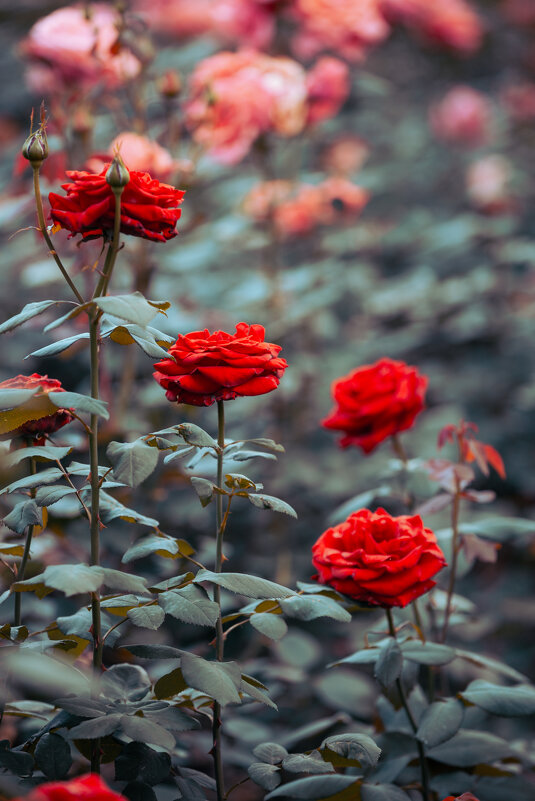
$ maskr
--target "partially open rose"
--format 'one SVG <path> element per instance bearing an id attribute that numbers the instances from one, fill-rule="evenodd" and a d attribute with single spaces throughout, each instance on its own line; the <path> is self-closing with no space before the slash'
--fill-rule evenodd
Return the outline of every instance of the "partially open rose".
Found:
<path id="1" fill-rule="evenodd" d="M 0 390 L 28 390 L 28 399 L 21 403 L 19 398 L 13 392 L 14 404 L 13 408 L 6 408 L 7 400 L 3 402 L 4 409 L 0 413 L 0 435 L 7 435 L 11 438 L 21 437 L 39 442 L 73 420 L 73 416 L 69 409 L 58 408 L 48 397 L 49 392 L 65 392 L 59 381 L 36 373 L 29 376 L 19 375 L 0 383 Z"/>

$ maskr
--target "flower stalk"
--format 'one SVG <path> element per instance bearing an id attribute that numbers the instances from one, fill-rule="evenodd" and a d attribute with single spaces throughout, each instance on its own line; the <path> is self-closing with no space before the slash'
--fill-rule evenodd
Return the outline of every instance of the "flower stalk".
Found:
<path id="1" fill-rule="evenodd" d="M 26 536 L 24 549 L 17 573 L 17 581 L 19 582 L 24 580 L 26 568 L 30 557 L 30 552 L 35 525 L 28 526 Z M 17 627 L 21 625 L 22 619 L 21 603 L 22 599 L 22 592 L 16 592 L 14 602 L 14 626 Z M 30 458 L 30 475 L 35 475 L 36 471 L 36 462 L 34 457 Z M 31 489 L 31 497 L 35 496 L 35 490 Z"/>
<path id="2" fill-rule="evenodd" d="M 214 700 L 213 713 L 213 755 L 217 797 L 217 801 L 225 801 L 225 791 L 221 741 L 221 705 Z M 223 519 L 223 498 L 219 491 L 216 495 L 216 550 L 215 573 L 221 573 L 223 561 L 223 540 L 228 514 Z M 224 413 L 224 401 L 217 401 L 218 417 L 218 436 L 217 475 L 216 482 L 218 488 L 222 488 L 223 480 L 223 463 L 225 442 L 224 437 L 225 418 Z M 214 601 L 219 605 L 219 615 L 216 625 L 216 657 L 219 662 L 223 661 L 224 655 L 224 636 L 222 618 L 220 586 L 214 585 Z"/>

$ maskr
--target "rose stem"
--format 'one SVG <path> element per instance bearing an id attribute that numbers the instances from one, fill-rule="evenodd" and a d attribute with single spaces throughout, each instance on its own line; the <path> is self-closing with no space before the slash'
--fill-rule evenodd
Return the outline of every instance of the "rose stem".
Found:
<path id="1" fill-rule="evenodd" d="M 23 554 L 21 560 L 17 573 L 17 582 L 24 580 L 27 563 L 29 559 L 32 540 L 34 529 L 34 525 L 28 526 Z M 15 594 L 14 617 L 14 626 L 17 627 L 21 625 L 21 591 Z M 36 462 L 34 457 L 30 457 L 30 475 L 35 475 L 36 471 Z M 35 490 L 31 489 L 31 495 L 32 499 L 35 495 Z"/>
<path id="2" fill-rule="evenodd" d="M 91 565 L 100 565 L 100 524 L 99 507 L 100 485 L 98 466 L 98 415 L 92 413 L 90 423 L 90 464 L 91 486 L 91 515 L 90 528 L 91 550 Z M 91 397 L 99 400 L 99 331 L 100 311 L 93 306 L 89 312 L 90 346 Z M 113 241 L 108 250 L 103 273 L 95 290 L 94 297 L 99 297 L 101 293 L 105 293 L 107 289 L 119 247 L 120 231 L 120 213 L 121 191 L 114 190 L 116 200 Z M 98 674 L 101 670 L 103 646 L 102 635 L 100 597 L 100 592 L 91 593 L 93 648 L 93 667 Z M 91 772 L 100 773 L 100 740 L 94 740 L 91 753 Z"/>
<path id="3" fill-rule="evenodd" d="M 441 641 L 445 642 L 447 634 L 454 590 L 455 587 L 459 548 L 459 518 L 460 500 L 461 500 L 459 483 L 457 477 L 455 479 L 455 493 L 453 498 L 451 515 L 452 527 L 452 562 L 450 570 L 447 598 L 443 628 L 441 637 Z"/>
<path id="4" fill-rule="evenodd" d="M 214 700 L 213 713 L 213 754 L 217 796 L 217 801 L 225 801 L 224 777 L 221 744 L 221 705 Z M 216 493 L 216 553 L 215 572 L 220 574 L 222 570 L 223 554 L 222 550 L 224 530 L 222 508 L 222 494 Z M 217 465 L 217 487 L 222 487 L 223 481 L 224 426 L 224 401 L 217 401 L 218 415 L 218 442 Z M 224 640 L 221 607 L 221 594 L 219 585 L 214 585 L 214 599 L 219 607 L 219 615 L 216 625 L 216 655 L 219 662 L 223 661 L 224 653 Z"/>
<path id="5" fill-rule="evenodd" d="M 66 270 L 54 247 L 47 230 L 44 214 L 39 179 L 39 172 L 40 166 L 33 165 L 33 180 L 38 219 L 39 225 L 39 229 L 45 240 L 50 252 L 54 259 L 67 283 L 81 305 L 85 302 Z"/>
<path id="6" fill-rule="evenodd" d="M 428 768 L 423 744 L 420 740 L 416 739 L 422 776 L 422 789 L 424 801 L 429 801 L 429 783 Z M 395 682 L 402 705 L 405 711 L 412 729 L 415 734 L 418 728 L 407 701 L 401 679 L 398 677 Z M 393 619 L 391 608 L 385 608 L 389 631 L 391 636 L 396 640 L 396 631 Z"/>

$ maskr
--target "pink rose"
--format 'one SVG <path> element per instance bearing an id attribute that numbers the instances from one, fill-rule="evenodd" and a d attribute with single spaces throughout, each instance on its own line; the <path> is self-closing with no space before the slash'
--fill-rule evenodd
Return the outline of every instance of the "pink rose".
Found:
<path id="1" fill-rule="evenodd" d="M 514 208 L 515 204 L 509 187 L 512 176 L 512 165 L 507 159 L 499 155 L 490 155 L 476 161 L 469 166 L 466 175 L 466 187 L 468 196 L 473 206 L 480 211 L 487 214 L 500 214 L 509 212 Z"/>
<path id="2" fill-rule="evenodd" d="M 100 172 L 105 164 L 109 163 L 117 149 L 128 169 L 141 172 L 147 172 L 156 179 L 163 181 L 167 181 L 173 173 L 180 169 L 180 163 L 176 162 L 168 151 L 156 142 L 144 136 L 131 132 L 123 132 L 116 137 L 110 145 L 106 154 L 93 156 L 86 165 L 89 172 Z"/>
<path id="3" fill-rule="evenodd" d="M 307 124 L 315 124 L 335 116 L 345 102 L 350 92 L 350 82 L 349 69 L 345 63 L 336 58 L 326 56 L 319 59 L 307 75 L 308 109 Z"/>
<path id="4" fill-rule="evenodd" d="M 429 116 L 430 126 L 436 137 L 445 141 L 477 147 L 486 144 L 491 139 L 490 132 L 493 115 L 492 106 L 486 97 L 470 87 L 460 85 L 451 89 L 440 102 L 433 105 L 430 110 Z"/>
<path id="5" fill-rule="evenodd" d="M 447 2 L 436 2 L 432 0 L 381 0 L 382 9 L 388 19 L 392 22 L 401 22 L 412 28 L 426 40 L 468 54 L 475 52 L 480 46 L 483 34 L 483 29 L 481 21 L 473 9 L 463 0 L 447 0 Z"/>

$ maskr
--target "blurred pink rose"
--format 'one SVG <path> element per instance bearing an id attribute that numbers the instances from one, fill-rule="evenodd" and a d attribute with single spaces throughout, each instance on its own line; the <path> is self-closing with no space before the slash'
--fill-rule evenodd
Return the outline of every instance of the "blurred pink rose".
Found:
<path id="1" fill-rule="evenodd" d="M 479 92 L 467 86 L 459 85 L 448 91 L 441 101 L 431 106 L 429 114 L 430 127 L 437 138 L 448 142 L 477 147 L 488 143 L 491 138 L 491 131 L 493 116 L 492 106 L 487 98 Z"/>
<path id="2" fill-rule="evenodd" d="M 520 83 L 505 87 L 501 94 L 500 99 L 502 104 L 511 117 L 519 121 L 533 120 L 535 117 L 535 83 Z"/>
<path id="3" fill-rule="evenodd" d="M 344 176 L 355 172 L 360 169 L 368 157 L 370 152 L 370 148 L 367 142 L 359 137 L 352 134 L 343 134 L 327 146 L 322 157 L 322 161 L 325 171 Z"/>
<path id="4" fill-rule="evenodd" d="M 512 176 L 512 165 L 507 159 L 499 155 L 491 155 L 480 159 L 471 164 L 466 173 L 466 188 L 469 199 L 475 208 L 487 214 L 500 214 L 514 210 L 515 203 L 510 190 L 510 184 Z"/>
<path id="5" fill-rule="evenodd" d="M 260 183 L 253 188 L 246 197 L 243 204 L 243 211 L 259 222 L 263 222 L 272 217 L 275 226 L 281 236 L 286 237 L 306 234 L 323 225 L 352 222 L 358 217 L 370 197 L 367 191 L 343 178 L 331 177 L 316 185 L 304 184 L 293 184 L 288 181 L 270 181 Z"/>
<path id="6" fill-rule="evenodd" d="M 293 49 L 300 58 L 308 59 L 325 50 L 330 50 L 351 61 L 359 61 L 364 58 L 367 49 L 382 42 L 388 35 L 390 29 L 380 10 L 380 0 L 295 0 L 294 13 L 302 26 L 292 42 Z"/>
<path id="7" fill-rule="evenodd" d="M 100 172 L 105 164 L 110 163 L 110 159 L 118 149 L 120 154 L 128 169 L 137 171 L 150 173 L 152 177 L 165 181 L 180 168 L 180 164 L 173 159 L 170 153 L 156 142 L 144 136 L 131 132 L 123 132 L 116 137 L 111 144 L 106 154 L 97 155 L 88 160 L 86 167 L 90 172 Z"/>
<path id="8" fill-rule="evenodd" d="M 198 64 L 190 79 L 190 96 L 186 106 L 186 121 L 196 142 L 206 148 L 209 155 L 224 164 L 235 164 L 246 156 L 256 139 L 263 133 L 270 131 L 286 136 L 296 135 L 303 129 L 306 119 L 306 72 L 296 61 L 282 57 L 272 57 L 251 51 L 241 51 L 236 53 L 222 52 L 206 59 Z"/>
<path id="9" fill-rule="evenodd" d="M 350 92 L 350 79 L 348 65 L 334 57 L 325 56 L 320 58 L 308 73 L 307 77 L 308 107 L 307 124 L 315 124 L 335 116 L 345 102 Z"/>
<path id="10" fill-rule="evenodd" d="M 502 9 L 505 16 L 510 22 L 517 25 L 524 26 L 535 25 L 535 3 L 531 0 L 503 0 L 502 5 Z"/>
<path id="11" fill-rule="evenodd" d="M 463 0 L 394 0 L 381 0 L 382 8 L 388 20 L 392 22 L 402 22 L 412 28 L 425 39 L 430 42 L 434 42 L 466 54 L 470 54 L 476 51 L 480 46 L 483 34 L 482 22 L 470 5 Z"/>
<path id="12" fill-rule="evenodd" d="M 254 0 L 137 0 L 135 6 L 137 11 L 141 13 L 147 25 L 153 30 L 171 36 L 183 38 L 209 34 L 224 42 L 239 43 L 262 50 L 269 46 L 274 32 L 274 22 L 273 15 L 265 5 Z"/>
<path id="13" fill-rule="evenodd" d="M 138 75 L 142 64 L 131 52 L 121 46 L 119 35 L 120 15 L 109 5 L 98 3 L 86 6 L 75 6 L 58 9 L 35 23 L 21 47 L 23 53 L 30 61 L 27 78 L 30 88 L 39 93 L 49 94 L 57 90 L 80 88 L 86 89 L 100 83 L 108 89 L 115 88 Z"/>

